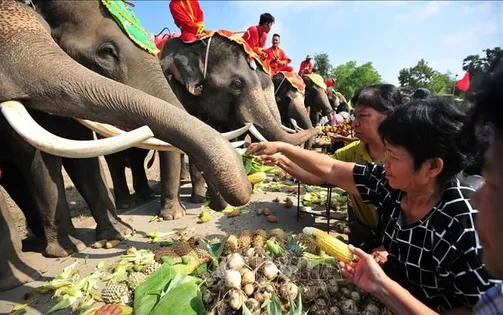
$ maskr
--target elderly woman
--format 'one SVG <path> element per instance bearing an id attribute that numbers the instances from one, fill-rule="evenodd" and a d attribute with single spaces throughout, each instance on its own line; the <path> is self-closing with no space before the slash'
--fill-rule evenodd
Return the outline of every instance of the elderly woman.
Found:
<path id="1" fill-rule="evenodd" d="M 364 87 L 357 91 L 351 101 L 355 106 L 355 119 L 353 123 L 355 134 L 360 140 L 354 142 L 336 151 L 333 157 L 341 161 L 358 163 L 383 162 L 385 154 L 385 146 L 378 132 L 378 127 L 381 122 L 393 109 L 402 104 L 402 100 L 400 92 L 396 86 L 389 84 L 377 84 Z M 368 252 L 376 249 L 381 243 L 378 228 L 378 215 L 374 205 L 366 204 L 360 197 L 350 194 L 354 216 L 350 213 L 350 229 L 349 240 L 351 244 L 362 248 Z M 278 165 L 295 178 L 307 184 L 317 185 L 326 184 L 324 179 L 308 172 L 291 161 L 285 156 L 279 154 L 273 157 L 273 163 Z M 381 261 L 385 259 L 385 254 L 378 250 L 374 252 Z"/>
<path id="2" fill-rule="evenodd" d="M 470 203 L 470 197 L 474 190 L 457 179 L 456 175 L 472 161 L 472 153 L 477 151 L 477 140 L 466 137 L 460 138 L 460 132 L 468 116 L 462 107 L 457 106 L 452 98 L 435 96 L 422 100 L 418 100 L 395 109 L 379 126 L 378 131 L 386 146 L 385 164 L 358 164 L 339 161 L 323 155 L 280 142 L 255 143 L 249 146 L 248 153 L 260 155 L 269 155 L 280 152 L 293 162 L 327 182 L 338 186 L 376 206 L 383 226 L 382 243 L 389 254 L 382 273 L 373 275 L 381 279 L 394 279 L 385 286 L 380 282 L 359 281 L 361 273 L 353 273 L 357 268 L 353 265 L 343 268 L 345 275 L 350 277 L 364 289 L 376 295 L 396 314 L 431 314 L 435 312 L 448 312 L 454 314 L 469 314 L 483 292 L 492 286 L 480 258 L 480 245 L 474 224 L 477 212 Z M 356 254 L 364 252 L 358 249 Z"/>

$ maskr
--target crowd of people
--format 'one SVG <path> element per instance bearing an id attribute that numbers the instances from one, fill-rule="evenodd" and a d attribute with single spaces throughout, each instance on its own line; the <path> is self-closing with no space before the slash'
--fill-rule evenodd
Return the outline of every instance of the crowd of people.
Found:
<path id="1" fill-rule="evenodd" d="M 379 84 L 361 87 L 351 99 L 354 117 L 352 123 L 357 140 L 346 145 L 331 156 L 281 142 L 262 142 L 250 144 L 246 153 L 257 155 L 264 163 L 278 166 L 298 180 L 312 185 L 331 184 L 342 188 L 350 194 L 354 220 L 350 226 L 350 249 L 357 259 L 349 264 L 340 263 L 341 273 L 357 286 L 377 297 L 395 314 L 503 314 L 503 293 L 500 279 L 503 279 L 503 230 L 498 226 L 503 220 L 503 211 L 498 208 L 503 199 L 503 169 L 498 159 L 503 155 L 503 60 L 489 72 L 479 76 L 463 102 L 448 96 L 439 96 L 420 88 L 408 100 L 404 99 L 399 89 L 392 84 Z M 289 59 L 280 47 L 280 34 L 273 34 L 272 47 L 265 49 L 266 38 L 274 23 L 274 17 L 266 13 L 261 15 L 258 26 L 249 27 L 243 38 L 263 60 L 268 60 L 275 71 L 293 71 Z M 198 36 L 205 33 L 202 13 L 196 1 L 171 1 L 170 8 L 176 23 L 183 32 Z M 466 180 L 466 171 L 482 161 L 484 166 L 474 167 L 480 170 L 484 181 L 479 187 L 473 187 Z M 349 110 L 346 103 L 327 120 L 335 123 L 349 120 Z M 313 71 L 309 54 L 299 68 L 298 75 L 304 75 Z M 182 8 L 189 20 L 176 17 Z M 336 83 L 332 78 L 327 85 Z"/>

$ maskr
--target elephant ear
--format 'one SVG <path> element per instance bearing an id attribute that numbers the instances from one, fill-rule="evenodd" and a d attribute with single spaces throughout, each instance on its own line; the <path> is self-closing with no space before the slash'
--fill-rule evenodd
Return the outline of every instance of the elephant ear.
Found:
<path id="1" fill-rule="evenodd" d="M 198 56 L 194 54 L 178 54 L 174 56 L 172 65 L 171 69 L 171 73 L 175 78 L 178 81 L 186 87 L 187 91 L 193 95 L 198 96 L 202 94 L 203 87 L 203 83 L 204 79 L 202 70 L 204 66 L 202 59 Z"/>

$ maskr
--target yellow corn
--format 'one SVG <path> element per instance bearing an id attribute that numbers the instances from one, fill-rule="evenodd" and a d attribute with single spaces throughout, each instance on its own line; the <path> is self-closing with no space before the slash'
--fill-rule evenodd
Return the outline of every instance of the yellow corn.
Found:
<path id="1" fill-rule="evenodd" d="M 262 182 L 265 180 L 267 176 L 265 172 L 258 172 L 248 175 L 248 179 L 252 185 L 254 185 Z"/>
<path id="2" fill-rule="evenodd" d="M 317 245 L 327 254 L 333 257 L 337 260 L 342 261 L 345 263 L 350 263 L 354 258 L 348 247 L 348 245 L 327 233 L 319 229 L 311 227 L 306 227 L 303 229 L 303 233 L 310 235 L 315 239 Z"/>

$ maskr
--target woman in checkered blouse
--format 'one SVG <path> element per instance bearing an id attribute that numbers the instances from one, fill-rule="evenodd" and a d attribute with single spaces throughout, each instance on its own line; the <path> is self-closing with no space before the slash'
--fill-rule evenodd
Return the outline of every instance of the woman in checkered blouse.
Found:
<path id="1" fill-rule="evenodd" d="M 390 286 L 385 286 L 385 281 L 372 282 L 355 279 L 355 265 L 345 266 L 345 274 L 361 287 L 380 298 L 395 314 L 425 314 L 450 311 L 455 314 L 468 314 L 484 292 L 493 286 L 480 258 L 481 248 L 474 224 L 477 212 L 471 205 L 470 198 L 474 190 L 457 178 L 457 174 L 470 164 L 478 146 L 476 133 L 461 135 L 461 131 L 468 118 L 468 106 L 461 106 L 451 98 L 434 96 L 423 100 L 416 100 L 395 110 L 379 125 L 379 132 L 386 145 L 386 156 L 384 165 L 376 164 L 361 165 L 339 161 L 324 155 L 280 142 L 267 142 L 252 144 L 247 151 L 251 154 L 266 155 L 282 153 L 293 162 L 330 183 L 338 186 L 376 206 L 380 216 L 381 229 L 383 233 L 382 243 L 388 252 L 388 261 L 384 264 L 385 273 L 379 268 L 373 273 L 379 279 L 393 279 Z M 356 250 L 357 254 L 364 255 L 362 251 Z"/>

